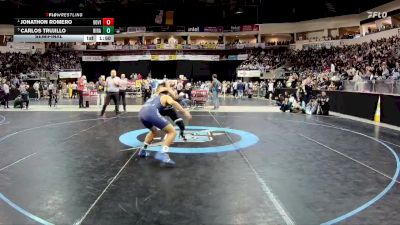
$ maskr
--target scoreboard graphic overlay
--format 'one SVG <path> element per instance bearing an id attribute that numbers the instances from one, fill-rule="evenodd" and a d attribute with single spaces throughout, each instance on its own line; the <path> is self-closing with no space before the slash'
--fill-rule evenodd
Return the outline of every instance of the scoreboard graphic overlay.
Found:
<path id="1" fill-rule="evenodd" d="M 17 42 L 114 42 L 114 18 L 83 18 L 83 13 L 46 13 L 44 18 L 15 18 L 14 35 L 14 41 Z"/>

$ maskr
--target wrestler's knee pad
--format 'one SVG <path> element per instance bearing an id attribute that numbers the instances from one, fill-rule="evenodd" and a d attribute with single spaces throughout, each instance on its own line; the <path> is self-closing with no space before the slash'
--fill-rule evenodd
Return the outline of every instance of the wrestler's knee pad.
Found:
<path id="1" fill-rule="evenodd" d="M 181 131 L 181 132 L 185 130 L 185 125 L 182 118 L 179 118 L 175 120 L 174 123 L 178 126 Z"/>

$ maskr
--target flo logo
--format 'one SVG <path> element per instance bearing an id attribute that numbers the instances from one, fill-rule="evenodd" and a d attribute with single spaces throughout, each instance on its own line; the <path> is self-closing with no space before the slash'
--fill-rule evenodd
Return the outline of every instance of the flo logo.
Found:
<path id="1" fill-rule="evenodd" d="M 387 12 L 372 12 L 371 11 L 367 12 L 368 14 L 368 18 L 377 18 L 382 19 L 387 17 Z"/>
<path id="2" fill-rule="evenodd" d="M 226 133 L 222 132 L 213 132 L 210 130 L 188 130 L 190 131 L 185 131 L 185 136 L 186 140 L 185 140 L 178 135 L 176 137 L 174 141 L 176 143 L 200 143 L 209 142 L 215 139 L 216 136 L 224 135 Z M 159 138 L 155 138 L 155 141 L 160 141 L 158 142 L 153 143 L 153 146 L 160 145 L 162 144 L 161 137 L 157 137 Z"/>
<path id="3" fill-rule="evenodd" d="M 227 128 L 200 126 L 188 126 L 185 135 L 186 141 L 178 137 L 176 138 L 175 142 L 178 146 L 171 146 L 168 152 L 177 153 L 195 154 L 202 153 L 213 153 L 233 151 L 249 147 L 256 144 L 259 140 L 258 136 L 246 131 Z M 139 147 L 143 145 L 143 137 L 148 131 L 148 129 L 141 129 L 128 132 L 119 137 L 120 142 L 133 148 Z M 162 138 L 154 139 L 154 142 L 147 149 L 151 151 L 160 151 L 161 149 Z M 220 141 L 214 141 L 218 136 L 222 136 L 227 135 L 227 140 L 222 146 Z M 235 141 L 231 141 L 230 136 L 236 136 Z M 208 143 L 207 147 L 203 147 L 202 143 Z"/>

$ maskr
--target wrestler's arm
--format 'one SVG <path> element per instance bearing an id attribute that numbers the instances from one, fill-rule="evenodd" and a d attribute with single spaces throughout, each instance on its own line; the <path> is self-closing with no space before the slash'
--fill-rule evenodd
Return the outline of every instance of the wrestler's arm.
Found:
<path id="1" fill-rule="evenodd" d="M 161 98 L 161 102 L 164 106 L 166 105 L 170 105 L 174 107 L 176 109 L 181 112 L 189 119 L 193 118 L 192 117 L 189 111 L 184 109 L 182 106 L 171 97 L 167 95 L 163 95 Z"/>

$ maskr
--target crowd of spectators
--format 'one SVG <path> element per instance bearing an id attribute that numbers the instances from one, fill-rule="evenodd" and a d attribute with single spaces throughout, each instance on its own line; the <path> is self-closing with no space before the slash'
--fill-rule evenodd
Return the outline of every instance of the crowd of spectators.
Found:
<path id="1" fill-rule="evenodd" d="M 400 35 L 356 45 L 346 45 L 339 47 L 332 46 L 329 48 L 312 48 L 304 50 L 291 50 L 285 47 L 268 49 L 259 49 L 249 50 L 248 59 L 242 62 L 238 69 L 245 70 L 253 70 L 268 71 L 276 68 L 281 65 L 287 65 L 288 71 L 282 80 L 273 82 L 275 88 L 283 87 L 303 89 L 307 86 L 315 90 L 339 90 L 343 88 L 343 81 L 400 80 Z M 80 61 L 80 57 L 76 51 L 62 51 L 58 49 L 55 51 L 49 50 L 43 54 L 34 54 L 8 53 L 0 54 L 0 79 L 9 82 L 11 88 L 18 88 L 24 77 L 20 74 L 29 74 L 35 71 L 58 71 L 66 69 L 81 69 Z M 260 95 L 265 96 L 266 89 L 266 81 L 244 83 L 244 93 L 246 94 L 248 90 L 262 92 Z M 222 83 L 221 92 L 225 93 L 234 92 L 237 82 L 229 82 L 227 81 Z M 208 85 L 199 83 L 199 87 Z"/>
<path id="2" fill-rule="evenodd" d="M 297 51 L 292 51 L 287 60 L 291 63 L 293 72 L 288 78 L 287 86 L 295 87 L 298 82 L 310 77 L 312 83 L 319 89 L 335 89 L 340 88 L 340 81 L 347 80 L 359 81 L 378 80 L 388 80 L 386 79 L 396 80 L 400 78 L 400 36 L 396 36 L 389 38 L 384 38 L 380 40 L 358 45 L 349 45 L 342 47 L 333 47 L 329 49 L 324 48 L 320 49 L 312 49 Z"/>
<path id="3" fill-rule="evenodd" d="M 43 54 L 34 53 L 36 54 L 10 53 L 0 53 L 0 76 L 12 78 L 11 77 L 18 75 L 19 76 L 23 74 L 31 74 L 35 72 L 42 71 L 59 71 L 68 69 L 81 70 L 80 57 L 77 52 L 73 51 L 48 51 Z"/>
<path id="4" fill-rule="evenodd" d="M 69 51 L 48 51 L 43 54 L 3 53 L 0 54 L 0 98 L 4 107 L 8 107 L 8 97 L 13 91 L 19 93 L 14 104 L 22 108 L 22 104 L 25 103 L 24 107 L 28 108 L 29 103 L 28 90 L 32 90 L 35 86 L 30 86 L 27 81 L 31 78 L 39 80 L 44 75 L 48 75 L 50 70 L 51 72 L 74 69 L 75 70 L 81 70 L 80 58 L 77 52 Z M 45 82 L 37 82 L 34 84 L 40 84 L 40 89 L 41 95 L 47 95 L 47 89 L 49 81 Z M 34 90 L 37 94 L 39 91 L 39 87 L 38 90 Z M 48 79 L 51 77 L 45 77 Z"/>
<path id="5" fill-rule="evenodd" d="M 238 69 L 241 70 L 255 70 L 268 71 L 273 68 L 280 64 L 284 61 L 287 54 L 287 49 L 285 48 L 276 48 L 278 49 L 258 50 L 254 50 L 250 51 L 248 55 L 248 59 L 244 61 L 239 65 Z"/>
<path id="6" fill-rule="evenodd" d="M 266 52 L 263 50 L 254 50 L 247 59 L 237 69 L 255 70 L 253 69 L 261 70 L 270 68 L 283 63 L 290 65 L 288 73 L 286 73 L 284 87 L 295 88 L 306 84 L 311 86 L 315 89 L 324 90 L 334 90 L 341 89 L 344 80 L 360 81 L 379 80 L 396 80 L 400 79 L 400 36 L 391 37 L 356 45 L 348 45 L 341 47 L 336 47 L 301 50 L 290 50 L 278 52 Z"/>

